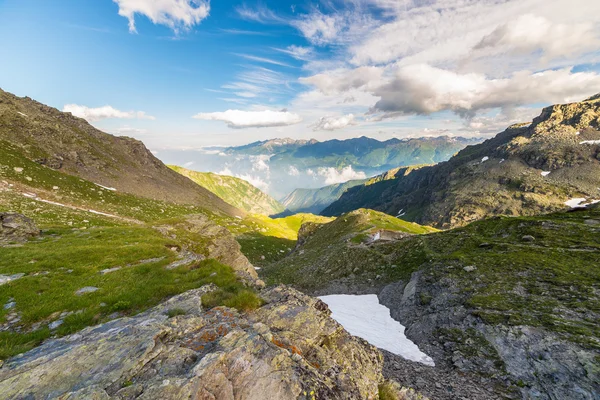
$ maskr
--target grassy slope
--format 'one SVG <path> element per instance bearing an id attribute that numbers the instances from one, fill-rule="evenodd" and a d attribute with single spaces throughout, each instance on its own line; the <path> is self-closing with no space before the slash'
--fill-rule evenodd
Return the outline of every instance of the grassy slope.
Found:
<path id="1" fill-rule="evenodd" d="M 20 320 L 10 331 L 0 332 L 0 359 L 25 351 L 51 335 L 63 335 L 116 316 L 134 313 L 154 305 L 168 296 L 212 282 L 224 288 L 217 300 L 236 304 L 236 295 L 248 298 L 248 293 L 231 268 L 212 260 L 203 261 L 169 270 L 163 268 L 178 258 L 170 248 L 188 246 L 193 241 L 193 251 L 208 256 L 207 243 L 201 233 L 172 231 L 167 238 L 152 226 L 179 220 L 189 214 L 203 213 L 218 222 L 238 220 L 224 214 L 211 212 L 198 207 L 151 200 L 104 189 L 88 181 L 47 168 L 29 160 L 15 147 L 4 143 L 0 148 L 0 211 L 20 212 L 32 218 L 43 231 L 41 237 L 17 246 L 0 248 L 0 274 L 9 275 L 23 272 L 25 276 L 0 287 L 0 325 L 16 313 Z M 46 203 L 26 197 L 21 193 L 36 193 L 40 198 L 78 208 L 72 208 Z M 98 287 L 99 291 L 81 296 L 75 295 L 75 291 L 86 286 Z M 60 319 L 65 321 L 52 333 L 47 324 Z M 90 213 L 89 209 L 114 214 L 117 218 Z M 104 275 L 99 272 L 116 266 L 122 268 Z M 12 301 L 17 302 L 15 307 L 8 310 L 2 307 Z M 14 167 L 23 168 L 23 172 L 17 172 Z"/>
<path id="2" fill-rule="evenodd" d="M 177 166 L 170 165 L 169 168 L 190 179 L 199 185 L 210 191 L 228 203 L 247 212 L 269 215 L 280 213 L 284 211 L 283 205 L 248 182 L 238 178 L 229 176 L 225 176 L 212 173 L 194 171 Z"/>
<path id="3" fill-rule="evenodd" d="M 337 279 L 350 277 L 351 281 L 362 285 L 367 283 L 367 279 L 374 279 L 381 269 L 392 264 L 375 249 L 362 243 L 368 236 L 379 229 L 383 229 L 419 235 L 436 232 L 436 229 L 401 220 L 382 213 L 371 210 L 361 209 L 341 216 L 332 222 L 308 228 L 300 251 L 296 251 L 289 256 L 266 266 L 262 272 L 268 283 L 282 283 L 291 284 L 304 290 L 311 292 L 323 289 Z"/>

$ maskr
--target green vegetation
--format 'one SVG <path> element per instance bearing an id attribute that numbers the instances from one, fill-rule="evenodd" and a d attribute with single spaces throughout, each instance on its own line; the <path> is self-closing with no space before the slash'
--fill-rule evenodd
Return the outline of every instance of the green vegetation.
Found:
<path id="1" fill-rule="evenodd" d="M 400 400 L 397 391 L 394 386 L 388 381 L 385 382 L 381 384 L 380 384 L 378 390 L 379 388 L 378 394 L 379 400 Z"/>
<path id="2" fill-rule="evenodd" d="M 588 347 L 600 348 L 600 329 L 597 322 L 600 317 L 600 265 L 597 260 L 600 249 L 600 209 L 596 206 L 580 211 L 519 218 L 498 217 L 473 223 L 465 227 L 431 234 L 410 236 L 400 240 L 369 245 L 353 244 L 357 227 L 370 220 L 350 213 L 314 231 L 298 251 L 277 263 L 262 269 L 268 283 L 288 283 L 310 292 L 324 289 L 333 282 L 342 282 L 349 285 L 381 287 L 389 283 L 409 280 L 413 272 L 421 270 L 426 279 L 418 294 L 421 304 L 426 306 L 436 301 L 435 294 L 426 285 L 450 281 L 460 292 L 460 297 L 472 314 L 491 324 L 542 326 L 570 340 Z"/>
<path id="3" fill-rule="evenodd" d="M 386 279 L 403 279 L 406 271 L 392 263 L 378 250 L 380 245 L 368 246 L 362 243 L 381 229 L 413 235 L 421 235 L 438 231 L 436 229 L 401 220 L 373 210 L 360 209 L 344 215 L 329 223 L 314 226 L 307 230 L 301 238 L 303 245 L 291 255 L 263 268 L 263 275 L 268 284 L 284 283 L 293 285 L 309 292 L 327 287 L 331 281 L 342 279 L 355 283 L 364 285 L 375 279 L 388 266 L 392 272 Z"/>
<path id="4" fill-rule="evenodd" d="M 208 172 L 199 172 L 172 165 L 168 167 L 180 174 L 189 178 L 199 185 L 210 191 L 228 203 L 238 208 L 251 213 L 270 215 L 281 213 L 285 210 L 283 205 L 248 182 L 242 179 L 230 176 L 220 175 Z"/>

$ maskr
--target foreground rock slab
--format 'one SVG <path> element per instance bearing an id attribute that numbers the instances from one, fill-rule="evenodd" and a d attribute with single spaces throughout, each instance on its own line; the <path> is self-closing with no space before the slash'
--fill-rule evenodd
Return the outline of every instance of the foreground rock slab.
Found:
<path id="1" fill-rule="evenodd" d="M 7 399 L 224 399 L 377 399 L 378 385 L 382 380 L 382 355 L 378 350 L 364 341 L 350 335 L 330 317 L 330 311 L 324 303 L 287 287 L 278 287 L 262 293 L 267 304 L 252 313 L 242 314 L 225 306 L 203 311 L 200 297 L 216 287 L 206 286 L 180 295 L 136 317 L 121 318 L 60 339 L 54 339 L 27 353 L 7 361 L 0 369 L 0 398 Z M 181 314 L 169 319 L 168 315 Z"/>
<path id="2" fill-rule="evenodd" d="M 33 221 L 29 218 L 17 213 L 0 213 L 0 246 L 12 243 L 21 243 L 27 241 L 28 239 L 39 235 L 40 231 Z"/>

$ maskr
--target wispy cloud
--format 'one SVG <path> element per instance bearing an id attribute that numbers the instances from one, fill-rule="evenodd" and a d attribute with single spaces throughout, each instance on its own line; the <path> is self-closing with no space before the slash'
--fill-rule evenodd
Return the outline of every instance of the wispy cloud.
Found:
<path id="1" fill-rule="evenodd" d="M 235 55 L 243 58 L 248 60 L 275 65 L 286 67 L 293 68 L 293 66 L 286 63 L 268 58 L 247 54 L 241 53 L 232 53 Z"/>
<path id="2" fill-rule="evenodd" d="M 243 19 L 256 22 L 263 23 L 288 23 L 287 19 L 277 14 L 266 6 L 264 4 L 260 3 L 252 7 L 245 3 L 241 5 L 236 7 L 235 9 L 238 15 Z"/>
<path id="3" fill-rule="evenodd" d="M 221 32 L 228 34 L 237 35 L 258 36 L 271 36 L 271 34 L 267 32 L 257 31 L 246 30 L 236 29 L 220 29 Z"/>

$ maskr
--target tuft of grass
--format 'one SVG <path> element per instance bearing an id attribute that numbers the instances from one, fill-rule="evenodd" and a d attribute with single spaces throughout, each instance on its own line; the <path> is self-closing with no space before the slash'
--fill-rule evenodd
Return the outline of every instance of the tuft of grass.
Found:
<path id="1" fill-rule="evenodd" d="M 186 315 L 187 313 L 186 311 L 180 308 L 175 308 L 173 309 L 169 309 L 167 312 L 168 319 L 169 318 L 171 318 L 182 315 Z"/>
<path id="2" fill-rule="evenodd" d="M 264 302 L 253 289 L 243 288 L 237 285 L 231 285 L 233 286 L 224 287 L 212 292 L 206 294 L 202 296 L 202 304 L 208 308 L 223 306 L 234 308 L 241 312 L 252 311 L 262 306 Z"/>
<path id="3" fill-rule="evenodd" d="M 381 384 L 380 384 L 378 388 L 379 400 L 400 400 L 400 399 L 396 390 L 393 384 L 392 384 L 388 381 L 385 382 Z"/>

